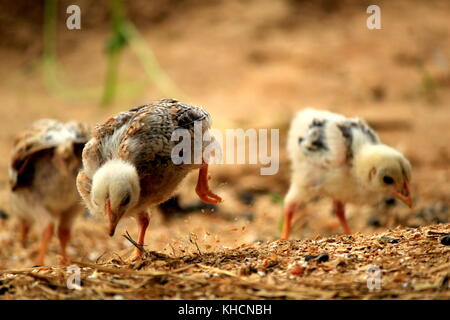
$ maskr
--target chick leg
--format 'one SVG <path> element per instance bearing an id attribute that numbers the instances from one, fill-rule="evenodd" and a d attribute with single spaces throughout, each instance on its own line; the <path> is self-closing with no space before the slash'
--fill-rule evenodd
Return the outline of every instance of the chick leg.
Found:
<path id="1" fill-rule="evenodd" d="M 291 226 L 292 218 L 294 214 L 297 207 L 297 203 L 293 202 L 288 202 L 284 209 L 284 221 L 282 233 L 280 239 L 281 240 L 287 240 L 289 237 Z"/>
<path id="2" fill-rule="evenodd" d="M 137 244 L 141 246 L 143 246 L 144 245 L 145 235 L 147 228 L 149 224 L 149 216 L 147 212 L 141 212 L 137 218 L 137 220 L 139 231 Z M 129 260 L 130 262 L 134 261 L 138 259 L 142 256 L 142 251 L 137 248 L 136 247 L 132 256 L 131 256 Z"/>
<path id="3" fill-rule="evenodd" d="M 61 217 L 58 227 L 57 234 L 59 239 L 61 260 L 58 262 L 62 265 L 69 263 L 66 251 L 67 244 L 69 243 L 71 236 L 71 228 L 75 218 L 80 208 L 76 206 L 64 212 Z"/>
<path id="4" fill-rule="evenodd" d="M 70 233 L 70 228 L 66 227 L 60 225 L 57 231 L 60 244 L 60 251 L 61 257 L 60 264 L 63 265 L 67 264 L 68 261 L 67 256 L 66 249 L 68 241 L 69 242 L 71 234 Z"/>
<path id="5" fill-rule="evenodd" d="M 50 221 L 44 228 L 42 233 L 42 237 L 39 250 L 38 255 L 36 259 L 36 265 L 40 265 L 40 266 L 44 264 L 45 255 L 46 255 L 49 243 L 52 237 L 54 229 L 54 224 Z"/>
<path id="6" fill-rule="evenodd" d="M 26 219 L 22 219 L 20 222 L 19 228 L 20 230 L 20 240 L 22 247 L 25 247 L 26 242 L 30 228 L 30 223 Z"/>
<path id="7" fill-rule="evenodd" d="M 208 164 L 204 163 L 199 170 L 199 173 L 198 180 L 196 188 L 196 192 L 201 200 L 206 203 L 213 204 L 217 204 L 221 202 L 222 202 L 222 198 L 215 194 L 209 189 L 208 182 Z"/>
<path id="8" fill-rule="evenodd" d="M 343 228 L 344 232 L 344 234 L 349 235 L 351 234 L 351 232 L 346 220 L 345 213 L 345 206 L 342 202 L 334 200 L 333 203 L 333 210 L 338 218 Z"/>

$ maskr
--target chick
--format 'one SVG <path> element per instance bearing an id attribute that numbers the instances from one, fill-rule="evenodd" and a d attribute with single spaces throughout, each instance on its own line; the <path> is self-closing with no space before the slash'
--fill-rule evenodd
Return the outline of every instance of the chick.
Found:
<path id="1" fill-rule="evenodd" d="M 89 129 L 87 125 L 79 122 L 62 123 L 56 120 L 45 119 L 37 121 L 17 136 L 15 140 L 9 172 L 11 210 L 20 218 L 21 241 L 24 246 L 32 223 L 36 220 L 43 226 L 42 238 L 36 262 L 37 265 L 43 265 L 46 252 L 54 230 L 54 224 L 58 223 L 58 235 L 61 249 L 62 263 L 67 262 L 66 247 L 70 237 L 70 231 L 74 219 L 81 209 L 80 199 L 75 184 L 77 173 L 81 166 L 81 156 L 82 150 L 89 137 Z"/>
<path id="2" fill-rule="evenodd" d="M 345 217 L 345 203 L 364 204 L 369 204 L 380 201 L 382 197 L 387 195 L 396 197 L 410 207 L 412 206 L 412 197 L 410 192 L 411 170 L 410 162 L 398 151 L 382 143 L 377 135 L 363 120 L 356 118 L 348 118 L 331 112 L 312 109 L 303 109 L 297 113 L 291 124 L 288 136 L 287 148 L 291 164 L 291 182 L 289 190 L 285 197 L 284 222 L 281 239 L 288 239 L 293 215 L 297 209 L 301 208 L 314 198 L 321 197 L 330 197 L 333 201 L 333 209 L 341 224 L 345 234 L 350 234 L 350 229 Z"/>
<path id="3" fill-rule="evenodd" d="M 209 114 L 200 107 L 184 104 L 172 99 L 163 99 L 119 114 L 96 127 L 92 138 L 83 151 L 83 169 L 77 177 L 77 187 L 88 209 L 95 214 L 104 214 L 109 221 L 108 235 L 113 236 L 117 225 L 123 217 L 131 216 L 136 218 L 139 230 L 138 243 L 142 247 L 149 222 L 148 209 L 170 198 L 178 185 L 189 172 L 199 168 L 198 182 L 196 191 L 202 201 L 213 204 L 219 203 L 223 200 L 209 190 L 208 183 L 208 165 L 204 158 L 200 163 L 192 162 L 173 163 L 172 150 L 177 142 L 172 141 L 172 133 L 178 129 L 186 129 L 195 140 L 195 123 L 202 125 L 201 139 L 210 126 L 211 120 Z M 142 254 L 137 247 L 130 260 L 137 260 Z M 202 144 L 202 151 L 208 145 Z"/>

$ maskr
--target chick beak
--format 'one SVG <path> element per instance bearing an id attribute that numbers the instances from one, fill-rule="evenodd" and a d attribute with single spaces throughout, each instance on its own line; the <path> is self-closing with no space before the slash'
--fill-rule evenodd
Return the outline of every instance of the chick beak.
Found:
<path id="1" fill-rule="evenodd" d="M 111 208 L 110 200 L 108 199 L 106 200 L 105 209 L 105 213 L 109 220 L 109 236 L 111 237 L 114 235 L 117 224 L 118 221 L 113 221 L 115 220 L 115 216 L 112 211 Z"/>
<path id="2" fill-rule="evenodd" d="M 412 208 L 413 203 L 412 202 L 412 197 L 409 189 L 409 185 L 408 181 L 405 181 L 400 191 L 396 191 L 392 194 L 397 198 L 406 204 L 409 208 Z"/>

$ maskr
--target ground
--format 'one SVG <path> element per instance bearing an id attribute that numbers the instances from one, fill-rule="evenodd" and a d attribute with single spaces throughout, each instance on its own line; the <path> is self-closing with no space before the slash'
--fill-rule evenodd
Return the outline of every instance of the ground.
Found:
<path id="1" fill-rule="evenodd" d="M 0 215 L 0 299 L 125 298 L 219 298 L 242 299 L 278 298 L 299 299 L 307 298 L 352 299 L 390 298 L 399 299 L 448 299 L 449 248 L 440 242 L 441 237 L 450 232 L 450 166 L 450 119 L 450 27 L 448 2 L 381 1 L 382 30 L 367 30 L 366 3 L 319 1 L 312 4 L 302 1 L 215 1 L 206 3 L 190 0 L 163 5 L 164 1 L 137 1 L 128 8 L 128 12 L 166 73 L 177 86 L 177 93 L 161 92 L 143 76 L 142 65 L 130 49 L 125 50 L 120 63 L 120 87 L 117 98 L 110 107 L 100 107 L 99 102 L 106 65 L 103 48 L 108 35 L 107 10 L 101 6 L 79 1 L 83 13 L 82 30 L 68 31 L 62 18 L 58 25 L 58 68 L 59 86 L 45 85 L 39 58 L 42 48 L 38 10 L 29 10 L 15 20 L 6 20 L 0 27 L 7 32 L 0 42 L 0 95 L 2 99 L 0 143 L 0 206 L 7 215 Z M 68 255 L 81 267 L 82 290 L 67 290 L 67 268 L 58 266 L 58 248 L 56 240 L 52 242 L 47 260 L 48 266 L 31 268 L 38 248 L 39 230 L 37 223 L 25 248 L 19 247 L 16 219 L 9 212 L 7 171 L 13 137 L 33 120 L 46 117 L 83 120 L 93 125 L 118 112 L 168 95 L 190 103 L 202 105 L 212 114 L 214 128 L 280 128 L 280 172 L 272 176 L 260 176 L 258 165 L 216 165 L 211 167 L 211 188 L 226 200 L 217 207 L 206 207 L 189 214 L 164 215 L 155 208 L 146 241 L 148 253 L 143 260 L 131 265 L 120 262 L 131 253 L 133 245 L 122 236 L 127 230 L 134 239 L 137 231 L 134 221 L 124 221 L 112 239 L 107 236 L 106 223 L 101 217 L 80 216 L 75 225 Z M 284 149 L 286 133 L 293 113 L 304 106 L 313 106 L 364 118 L 377 130 L 382 140 L 403 152 L 413 164 L 412 189 L 415 207 L 411 210 L 389 199 L 375 207 L 348 207 L 349 224 L 355 233 L 352 237 L 340 236 L 341 230 L 326 198 L 314 203 L 297 217 L 290 242 L 278 241 L 283 196 L 289 185 L 289 166 Z M 198 206 L 194 190 L 196 177 L 193 173 L 178 189 L 180 206 Z M 367 282 L 372 266 L 381 273 L 381 289 L 368 290 Z M 306 255 L 328 254 L 329 261 L 304 261 Z M 64 1 L 60 1 L 60 18 L 65 16 Z"/>
<path id="2" fill-rule="evenodd" d="M 164 254 L 146 251 L 142 259 L 132 264 L 123 262 L 119 256 L 108 259 L 107 263 L 99 261 L 95 263 L 77 262 L 67 268 L 54 266 L 4 270 L 0 270 L 0 291 L 6 299 L 22 298 L 35 299 L 363 299 L 450 299 L 450 246 L 440 239 L 450 233 L 450 224 L 439 226 L 390 230 L 381 234 L 366 236 L 357 233 L 351 236 L 340 236 L 292 241 L 269 241 L 243 244 L 237 247 L 203 251 L 198 248 L 194 239 L 191 244 L 198 251 L 190 254 Z M 79 273 L 80 282 L 75 282 L 74 273 Z"/>

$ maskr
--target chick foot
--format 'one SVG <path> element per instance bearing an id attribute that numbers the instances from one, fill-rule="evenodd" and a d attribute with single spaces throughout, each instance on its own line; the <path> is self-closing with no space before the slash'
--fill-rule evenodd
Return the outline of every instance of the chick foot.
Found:
<path id="1" fill-rule="evenodd" d="M 296 209 L 297 205 L 296 203 L 291 202 L 286 205 L 284 212 L 284 220 L 283 229 L 282 233 L 280 237 L 280 240 L 288 240 L 290 232 L 292 218 Z"/>
<path id="2" fill-rule="evenodd" d="M 196 192 L 197 194 L 201 200 L 202 201 L 209 204 L 217 204 L 221 202 L 222 202 L 222 198 L 219 196 L 215 194 L 209 189 L 208 180 L 208 164 L 203 164 L 199 171 L 198 182 L 197 181 Z"/>
<path id="3" fill-rule="evenodd" d="M 143 248 L 144 244 L 145 236 L 146 231 L 149 224 L 149 218 L 148 213 L 144 212 L 142 212 L 138 215 L 137 220 L 139 231 L 138 239 L 137 244 L 138 245 Z M 142 249 L 136 247 L 133 254 L 127 259 L 124 261 L 127 263 L 131 263 L 141 258 L 143 254 L 143 250 L 140 250 Z"/>
<path id="4" fill-rule="evenodd" d="M 335 213 L 340 222 L 343 229 L 345 235 L 350 235 L 351 233 L 350 229 L 348 225 L 347 220 L 345 216 L 345 206 L 342 202 L 338 201 L 333 201 L 333 210 Z"/>
<path id="5" fill-rule="evenodd" d="M 44 229 L 42 233 L 42 238 L 40 246 L 38 253 L 38 255 L 35 261 L 35 264 L 40 266 L 44 265 L 44 262 L 48 247 L 50 241 L 52 237 L 54 229 L 54 227 L 53 223 L 48 223 L 46 227 Z"/>

